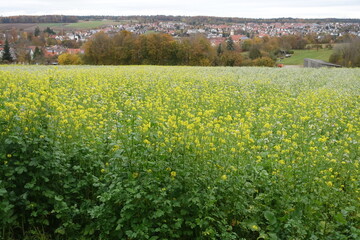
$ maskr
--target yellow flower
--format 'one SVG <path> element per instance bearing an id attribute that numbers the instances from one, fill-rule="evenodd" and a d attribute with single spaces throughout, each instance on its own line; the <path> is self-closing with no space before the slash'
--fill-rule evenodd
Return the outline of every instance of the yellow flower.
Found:
<path id="1" fill-rule="evenodd" d="M 174 171 L 171 172 L 171 177 L 176 177 L 177 173 Z"/>
<path id="2" fill-rule="evenodd" d="M 326 184 L 327 186 L 332 187 L 333 185 L 334 184 L 330 181 L 327 181 Z"/>
<path id="3" fill-rule="evenodd" d="M 7 157 L 10 158 L 12 157 L 12 154 L 7 154 Z"/>
<path id="4" fill-rule="evenodd" d="M 255 231 L 259 230 L 259 227 L 257 225 L 253 225 L 251 226 L 252 230 L 256 230 Z"/>
<path id="5" fill-rule="evenodd" d="M 281 146 L 280 145 L 276 145 L 275 147 L 274 145 L 274 149 L 277 151 L 280 151 L 281 150 Z"/>
<path id="6" fill-rule="evenodd" d="M 227 175 L 223 175 L 222 174 L 221 179 L 225 181 L 226 179 L 227 181 Z"/>
<path id="7" fill-rule="evenodd" d="M 271 128 L 271 124 L 267 123 L 264 125 L 264 128 Z"/>
<path id="8" fill-rule="evenodd" d="M 133 178 L 137 178 L 139 175 L 140 174 L 136 172 L 135 171 L 132 175 Z"/>

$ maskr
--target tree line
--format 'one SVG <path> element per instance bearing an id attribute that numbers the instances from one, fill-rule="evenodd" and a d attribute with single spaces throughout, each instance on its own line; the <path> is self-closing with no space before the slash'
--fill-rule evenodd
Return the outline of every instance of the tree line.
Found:
<path id="1" fill-rule="evenodd" d="M 103 32 L 98 33 L 90 40 L 85 45 L 85 52 L 84 59 L 85 63 L 100 65 L 107 65 L 111 64 L 118 65 L 140 64 L 159 65 L 210 65 L 216 55 L 209 42 L 204 37 L 200 36 L 177 41 L 173 39 L 170 35 L 164 34 L 159 34 L 137 35 L 124 31 L 111 37 Z"/>
<path id="2" fill-rule="evenodd" d="M 311 36 L 292 35 L 279 37 L 256 37 L 238 42 L 234 42 L 231 36 L 218 45 L 213 46 L 208 38 L 200 34 L 182 38 L 174 38 L 168 34 L 158 33 L 138 35 L 125 31 L 119 33 L 111 36 L 102 32 L 97 33 L 83 46 L 85 51 L 83 58 L 84 64 L 109 65 L 140 65 L 144 64 L 153 65 L 174 65 L 207 66 L 274 66 L 277 59 L 291 52 L 292 49 L 305 49 L 309 43 L 313 44 L 318 43 L 316 39 Z"/>
<path id="3" fill-rule="evenodd" d="M 21 15 L 19 16 L 0 17 L 0 23 L 73 23 L 78 21 L 78 17 L 77 16 L 57 15 L 49 15 L 35 16 L 25 15 Z"/>
<path id="4" fill-rule="evenodd" d="M 335 47 L 334 52 L 330 57 L 329 61 L 333 63 L 341 65 L 347 67 L 360 67 L 360 37 L 352 38 L 349 42 L 340 44 Z"/>
<path id="5" fill-rule="evenodd" d="M 242 53 L 240 45 L 235 43 L 230 37 L 223 43 L 216 47 L 212 46 L 209 40 L 202 35 L 197 35 L 185 38 L 175 39 L 171 35 L 160 33 L 156 33 L 141 35 L 137 35 L 127 31 L 123 31 L 115 35 L 110 36 L 102 31 L 94 35 L 93 38 L 86 42 L 84 46 L 85 53 L 83 57 L 84 64 L 107 65 L 178 65 L 201 66 L 232 66 L 253 65 L 260 65 L 273 66 L 275 62 L 270 58 L 265 56 L 261 61 L 246 61 L 246 57 Z M 255 58 L 263 58 L 260 55 Z"/>

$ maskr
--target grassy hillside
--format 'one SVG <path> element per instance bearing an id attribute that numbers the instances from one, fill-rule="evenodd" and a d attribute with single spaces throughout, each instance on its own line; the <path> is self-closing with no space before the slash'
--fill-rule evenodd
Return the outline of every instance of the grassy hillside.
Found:
<path id="1" fill-rule="evenodd" d="M 91 29 L 98 28 L 105 25 L 119 24 L 118 22 L 110 21 L 80 21 L 76 23 L 72 23 L 65 25 L 66 28 L 73 29 Z"/>
<path id="2" fill-rule="evenodd" d="M 47 27 L 49 27 L 55 30 L 55 31 L 59 31 L 63 29 L 68 30 L 85 30 L 89 29 L 98 28 L 102 26 L 116 24 L 120 24 L 120 22 L 108 21 L 80 21 L 76 23 L 18 23 L 0 24 L 0 30 L 10 30 L 13 28 L 26 30 L 24 31 L 34 31 L 34 29 L 39 25 L 40 29 L 44 29 Z"/>
<path id="3" fill-rule="evenodd" d="M 303 60 L 306 58 L 321 59 L 319 60 L 327 61 L 328 63 L 330 55 L 332 54 L 333 50 L 326 49 L 322 49 L 316 50 L 295 50 L 293 55 L 289 58 L 286 58 L 278 62 L 281 63 L 282 63 L 286 65 L 303 65 Z"/>
<path id="4" fill-rule="evenodd" d="M 86 66 L 77 67 L 19 66 L 0 66 L 0 239 L 134 239 L 138 240 L 181 239 L 207 240 L 262 239 L 360 239 L 360 174 L 359 170 L 360 114 L 360 69 L 313 69 L 172 67 L 148 66 L 126 66 L 122 67 Z"/>

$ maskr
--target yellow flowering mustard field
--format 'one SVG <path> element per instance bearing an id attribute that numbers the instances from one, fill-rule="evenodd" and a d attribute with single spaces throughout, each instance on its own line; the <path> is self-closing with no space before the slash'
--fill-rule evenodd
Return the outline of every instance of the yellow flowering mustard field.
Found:
<path id="1" fill-rule="evenodd" d="M 1 239 L 277 239 L 360 239 L 360 69 L 298 69 L 242 68 L 166 67 L 151 66 L 91 67 L 0 66 L 0 213 Z"/>

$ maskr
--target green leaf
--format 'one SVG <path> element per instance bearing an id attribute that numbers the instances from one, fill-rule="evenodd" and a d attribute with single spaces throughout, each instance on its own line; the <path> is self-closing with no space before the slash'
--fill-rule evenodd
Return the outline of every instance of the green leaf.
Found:
<path id="1" fill-rule="evenodd" d="M 132 188 L 126 188 L 126 189 L 129 193 L 134 194 L 136 193 L 136 190 Z"/>
<path id="2" fill-rule="evenodd" d="M 159 209 L 159 210 L 156 211 L 154 215 L 155 218 L 158 218 L 164 215 L 164 211 L 163 211 Z"/>
<path id="3" fill-rule="evenodd" d="M 92 235 L 94 232 L 94 230 L 92 226 L 91 225 L 87 225 L 84 230 L 84 235 Z"/>
<path id="4" fill-rule="evenodd" d="M 28 189 L 32 189 L 34 187 L 34 183 L 32 182 L 25 184 L 24 188 Z"/>
<path id="5" fill-rule="evenodd" d="M 0 196 L 4 196 L 7 192 L 6 189 L 2 188 L 0 188 Z"/>
<path id="6" fill-rule="evenodd" d="M 60 196 L 55 196 L 55 200 L 58 201 L 62 201 L 63 199 L 63 197 L 59 195 Z"/>
<path id="7" fill-rule="evenodd" d="M 335 215 L 334 218 L 337 222 L 344 224 L 348 223 L 347 222 L 343 215 L 344 214 L 339 213 Z"/>
<path id="8" fill-rule="evenodd" d="M 63 235 L 65 234 L 65 229 L 62 227 L 60 227 L 56 229 L 55 232 L 56 233 Z"/>
<path id="9" fill-rule="evenodd" d="M 22 174 L 23 172 L 27 172 L 27 169 L 23 166 L 19 166 L 21 167 L 16 167 L 15 170 L 18 174 Z"/>
<path id="10" fill-rule="evenodd" d="M 276 223 L 277 221 L 275 216 L 273 212 L 269 211 L 265 211 L 264 214 L 264 218 L 265 216 L 266 220 L 268 220 L 271 225 L 277 224 Z"/>
<path id="11" fill-rule="evenodd" d="M 275 233 L 269 233 L 268 236 L 269 234 L 269 239 L 272 240 L 278 240 L 279 239 Z"/>
<path id="12" fill-rule="evenodd" d="M 257 239 L 257 240 L 261 240 L 268 239 L 268 235 L 266 233 L 262 232 L 261 232 L 258 238 Z"/>

